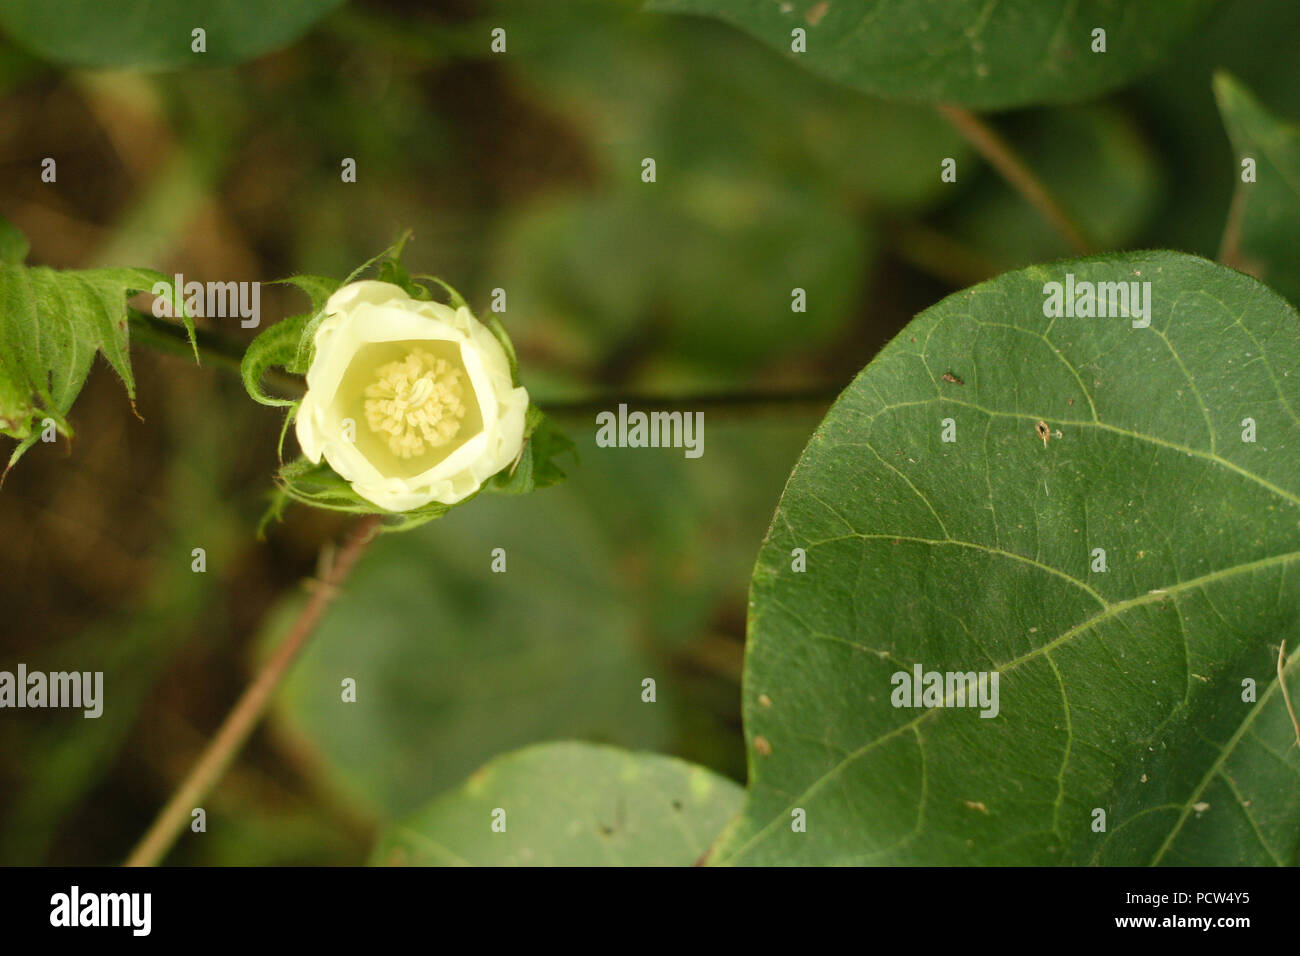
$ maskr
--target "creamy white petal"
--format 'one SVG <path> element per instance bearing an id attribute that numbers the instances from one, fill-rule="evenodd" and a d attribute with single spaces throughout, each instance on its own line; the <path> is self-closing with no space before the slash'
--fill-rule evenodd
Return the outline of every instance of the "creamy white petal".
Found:
<path id="1" fill-rule="evenodd" d="M 441 303 L 411 299 L 399 286 L 368 279 L 338 289 L 326 304 L 327 316 L 314 335 L 315 355 L 307 376 L 308 391 L 298 409 L 295 431 L 304 454 L 315 463 L 323 459 L 364 498 L 384 510 L 405 511 L 434 502 L 456 504 L 476 492 L 484 482 L 514 462 L 522 447 L 528 400 L 527 390 L 512 383 L 508 357 L 497 338 L 465 308 L 453 309 Z M 361 349 L 370 343 L 444 341 L 456 344 L 481 417 L 481 428 L 435 465 L 414 477 L 384 473 L 398 460 L 371 461 L 356 443 L 347 440 L 335 399 L 341 382 Z M 365 421 L 354 423 L 357 430 L 369 427 Z"/>

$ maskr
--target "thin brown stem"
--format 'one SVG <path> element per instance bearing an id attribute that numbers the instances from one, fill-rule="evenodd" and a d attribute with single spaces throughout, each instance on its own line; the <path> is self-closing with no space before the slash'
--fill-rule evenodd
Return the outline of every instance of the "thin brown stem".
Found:
<path id="1" fill-rule="evenodd" d="M 1077 253 L 1090 254 L 1094 249 L 1080 228 L 1059 203 L 1039 177 L 1029 168 L 1006 140 L 989 125 L 971 112 L 953 105 L 941 104 L 936 108 L 1000 174 L 1004 179 L 1032 205 L 1053 228 L 1063 236 Z"/>
<path id="2" fill-rule="evenodd" d="M 198 761 L 126 861 L 126 866 L 153 866 L 160 862 L 174 843 L 191 814 L 226 771 L 264 714 L 274 692 L 313 633 L 322 615 L 378 530 L 379 516 L 369 515 L 360 519 L 352 528 L 347 540 L 312 589 L 310 598 L 273 654 L 230 712 Z"/>

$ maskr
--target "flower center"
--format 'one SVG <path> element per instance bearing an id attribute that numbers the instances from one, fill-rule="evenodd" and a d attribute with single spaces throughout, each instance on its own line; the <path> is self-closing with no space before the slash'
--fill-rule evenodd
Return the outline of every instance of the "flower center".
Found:
<path id="1" fill-rule="evenodd" d="M 415 348 L 405 359 L 384 364 L 377 369 L 375 381 L 364 389 L 364 410 L 369 428 L 386 442 L 392 453 L 402 458 L 411 458 L 450 442 L 460 430 L 466 411 L 463 395 L 465 376 L 463 370 L 423 349 Z"/>

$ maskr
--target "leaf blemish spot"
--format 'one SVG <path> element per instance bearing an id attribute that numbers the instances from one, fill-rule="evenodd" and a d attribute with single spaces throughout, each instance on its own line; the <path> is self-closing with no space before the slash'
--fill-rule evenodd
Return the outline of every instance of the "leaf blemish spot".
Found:
<path id="1" fill-rule="evenodd" d="M 1036 423 L 1035 428 L 1038 435 L 1042 440 L 1045 448 L 1052 435 L 1051 430 L 1045 422 L 1040 420 Z"/>
<path id="2" fill-rule="evenodd" d="M 753 738 L 754 749 L 760 756 L 769 756 L 772 752 L 772 748 L 770 743 L 764 736 L 758 735 Z"/>

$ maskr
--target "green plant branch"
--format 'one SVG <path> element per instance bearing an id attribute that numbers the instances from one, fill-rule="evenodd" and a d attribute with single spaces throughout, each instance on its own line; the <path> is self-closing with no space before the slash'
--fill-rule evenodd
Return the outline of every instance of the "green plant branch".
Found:
<path id="1" fill-rule="evenodd" d="M 668 409 L 674 411 L 706 411 L 749 410 L 766 407 L 777 409 L 800 405 L 818 407 L 829 405 L 843 390 L 842 384 L 784 391 L 747 391 L 669 395 L 625 393 L 612 393 L 602 396 L 563 401 L 538 400 L 538 405 L 550 416 L 556 418 L 579 418 L 605 411 L 614 411 L 620 403 L 639 409 Z"/>
<path id="2" fill-rule="evenodd" d="M 238 370 L 240 362 L 240 352 L 237 346 L 206 330 L 196 328 L 194 346 L 190 343 L 186 331 L 182 326 L 153 316 L 133 307 L 127 307 L 131 341 L 136 344 L 143 344 L 165 353 L 189 357 L 193 357 L 196 346 L 202 358 L 215 365 Z"/>
<path id="3" fill-rule="evenodd" d="M 1022 197 L 1026 199 L 1055 230 L 1062 235 L 1075 251 L 1081 254 L 1091 254 L 1095 250 L 1073 218 L 1067 213 L 1040 178 L 1028 167 L 1010 144 L 988 124 L 968 110 L 948 104 L 940 104 L 935 108 L 999 173 Z"/>
<path id="4" fill-rule="evenodd" d="M 826 406 L 843 390 L 841 385 L 832 385 L 782 391 L 747 391 L 669 395 L 611 393 L 603 396 L 559 401 L 538 400 L 538 405 L 553 417 L 579 417 L 616 408 L 620 402 L 639 408 L 670 408 L 677 411 L 714 411 L 798 405 Z M 184 329 L 178 325 L 132 308 L 128 309 L 133 343 L 149 346 L 168 354 L 188 357 L 194 354 Z M 209 330 L 198 329 L 196 335 L 198 349 L 203 361 L 239 374 L 244 346 Z M 301 378 L 273 368 L 265 374 L 277 390 L 287 395 L 301 395 L 305 387 Z"/>
<path id="5" fill-rule="evenodd" d="M 173 845 L 192 813 L 227 770 L 264 714 L 273 694 L 314 632 L 321 617 L 378 531 L 380 515 L 366 515 L 353 525 L 346 542 L 315 583 L 309 599 L 272 655 L 229 713 L 197 763 L 162 810 L 126 861 L 126 866 L 153 866 L 160 862 Z"/>
<path id="6" fill-rule="evenodd" d="M 207 329 L 195 328 L 195 344 L 191 345 L 183 326 L 128 306 L 128 316 L 132 343 L 147 346 L 163 353 L 192 358 L 196 346 L 202 361 L 239 375 L 245 347 L 240 343 Z M 264 375 L 278 391 L 288 395 L 300 395 L 304 389 L 301 379 L 272 367 Z"/>

